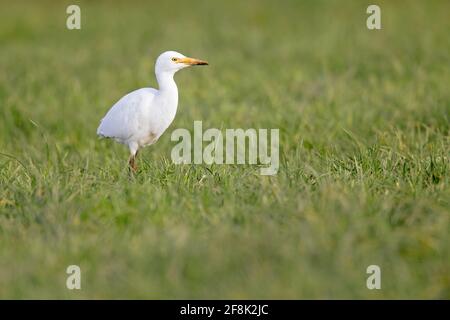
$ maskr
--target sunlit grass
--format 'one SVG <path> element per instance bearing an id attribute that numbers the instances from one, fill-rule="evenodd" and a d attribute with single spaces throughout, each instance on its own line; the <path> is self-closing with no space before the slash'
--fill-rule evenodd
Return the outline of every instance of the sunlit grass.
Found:
<path id="1" fill-rule="evenodd" d="M 383 30 L 370 32 L 365 26 L 367 3 L 359 1 L 203 1 L 184 3 L 82 1 L 82 30 L 69 32 L 65 27 L 67 2 L 2 2 L 0 6 L 0 298 L 446 298 L 450 298 L 449 152 L 450 78 L 448 1 L 381 2 Z M 127 149 L 110 141 L 98 140 L 94 131 L 107 109 L 124 94 L 139 87 L 156 86 L 152 65 L 160 52 L 171 49 L 210 61 L 210 67 L 181 71 L 176 77 L 180 92 L 179 112 L 173 124 L 157 144 L 140 153 L 141 170 L 132 178 L 126 169 Z M 194 120 L 203 120 L 203 128 L 280 128 L 280 171 L 275 177 L 260 176 L 257 166 L 172 165 L 170 131 L 181 126 L 192 130 Z M 82 291 L 68 291 L 65 286 L 67 265 L 78 264 L 82 271 Z M 382 291 L 366 289 L 366 268 L 373 263 L 382 268 Z"/>

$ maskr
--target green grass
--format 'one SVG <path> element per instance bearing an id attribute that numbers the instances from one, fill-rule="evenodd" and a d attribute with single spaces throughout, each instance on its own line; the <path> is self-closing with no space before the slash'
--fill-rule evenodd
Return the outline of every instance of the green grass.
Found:
<path id="1" fill-rule="evenodd" d="M 377 1 L 382 10 L 382 31 L 369 31 L 365 26 L 369 1 L 202 1 L 181 2 L 81 2 L 82 30 L 69 32 L 65 27 L 67 1 L 2 1 L 0 12 L 0 298 L 371 298 L 450 298 L 449 146 L 450 82 L 449 1 Z M 210 67 L 185 70 L 175 76 L 180 90 L 179 114 L 160 142 L 140 153 L 141 170 L 133 179 L 126 170 L 127 149 L 111 141 L 98 140 L 95 133 L 99 120 L 113 103 L 132 89 L 156 85 L 153 72 L 154 59 L 164 50 L 174 50 L 210 61 Z M 280 128 L 280 172 L 274 177 L 260 176 L 257 166 L 172 165 L 170 131 L 180 127 L 192 129 L 194 120 L 203 120 L 203 128 Z M 74 263 L 82 268 L 82 291 L 66 290 L 66 267 Z M 373 263 L 382 268 L 382 290 L 366 289 L 366 268 Z"/>

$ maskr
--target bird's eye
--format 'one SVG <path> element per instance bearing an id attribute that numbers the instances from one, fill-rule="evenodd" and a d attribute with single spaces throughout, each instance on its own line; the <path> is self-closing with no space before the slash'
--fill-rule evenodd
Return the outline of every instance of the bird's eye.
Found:
<path id="1" fill-rule="evenodd" d="M 171 60 L 175 62 L 179 59 L 176 58 L 172 58 Z"/>

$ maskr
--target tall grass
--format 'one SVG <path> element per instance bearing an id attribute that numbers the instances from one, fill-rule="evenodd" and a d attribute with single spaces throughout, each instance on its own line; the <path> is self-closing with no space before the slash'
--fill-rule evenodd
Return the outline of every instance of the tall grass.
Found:
<path id="1" fill-rule="evenodd" d="M 382 31 L 369 31 L 365 26 L 367 2 L 363 1 L 249 1 L 129 2 L 81 1 L 82 30 L 69 32 L 65 27 L 67 1 L 0 2 L 0 298 L 446 298 L 450 298 L 449 179 L 450 51 L 448 14 L 450 7 L 448 1 L 381 1 Z M 94 134 L 99 120 L 111 105 L 124 94 L 137 88 L 156 85 L 153 73 L 154 59 L 164 50 L 174 50 L 210 61 L 210 67 L 181 71 L 176 77 L 180 92 L 179 110 L 175 121 L 160 141 L 140 154 L 141 170 L 131 178 L 126 169 L 127 149 L 110 141 L 98 140 Z M 203 128 L 280 128 L 280 172 L 274 177 L 260 176 L 256 166 L 174 165 L 170 159 L 170 131 L 180 127 L 192 129 L 194 120 L 203 120 Z M 78 264 L 82 271 L 82 291 L 70 291 L 65 287 L 67 265 Z M 366 289 L 366 268 L 373 263 L 382 269 L 382 290 Z"/>

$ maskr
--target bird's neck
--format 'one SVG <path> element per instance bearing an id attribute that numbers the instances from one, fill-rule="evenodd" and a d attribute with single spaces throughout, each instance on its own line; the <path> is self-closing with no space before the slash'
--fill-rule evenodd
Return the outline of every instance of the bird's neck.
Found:
<path id="1" fill-rule="evenodd" d="M 158 82 L 159 88 L 156 98 L 159 102 L 155 104 L 160 108 L 162 114 L 167 121 L 162 125 L 166 127 L 173 121 L 175 116 L 178 104 L 178 91 L 177 86 L 173 78 L 174 73 L 163 72 L 161 73 L 157 73 L 156 76 Z"/>
<path id="2" fill-rule="evenodd" d="M 174 73 L 170 72 L 160 72 L 162 73 L 157 73 L 156 76 L 159 87 L 160 94 L 165 95 L 178 95 L 177 85 L 176 84 L 173 77 L 174 77 Z"/>

